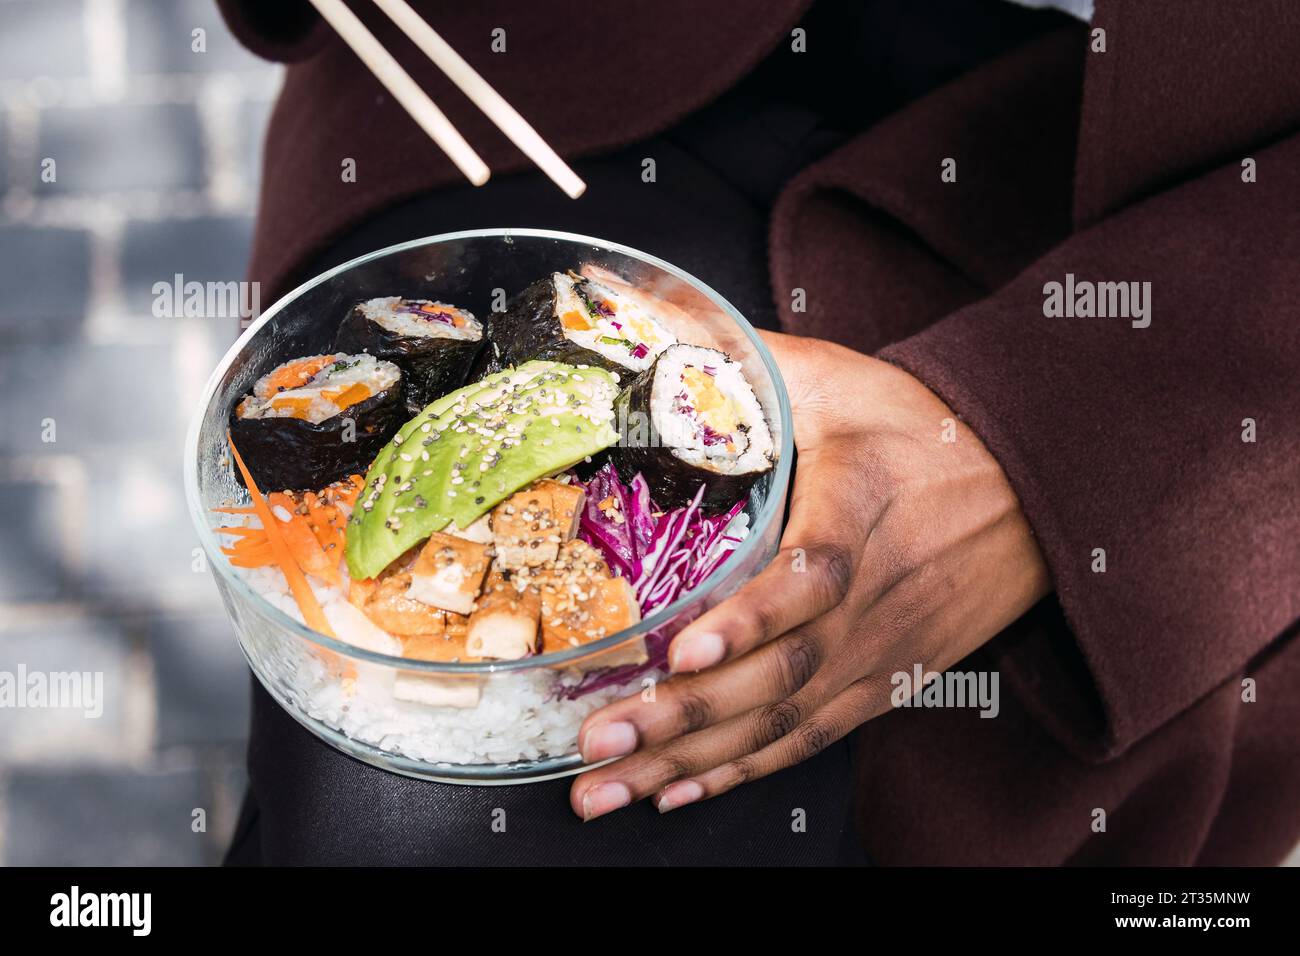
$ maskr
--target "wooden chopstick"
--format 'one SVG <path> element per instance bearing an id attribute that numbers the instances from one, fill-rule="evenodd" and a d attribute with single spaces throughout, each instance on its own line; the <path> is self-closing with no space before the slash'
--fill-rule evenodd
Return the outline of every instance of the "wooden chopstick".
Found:
<path id="1" fill-rule="evenodd" d="M 585 191 L 585 184 L 520 114 L 483 79 L 405 0 L 373 0 L 376 4 L 447 76 L 520 150 L 571 198 L 576 199 Z"/>
<path id="2" fill-rule="evenodd" d="M 483 185 L 488 179 L 491 171 L 424 91 L 411 78 L 342 0 L 309 0 L 317 10 L 381 83 L 474 185 Z"/>

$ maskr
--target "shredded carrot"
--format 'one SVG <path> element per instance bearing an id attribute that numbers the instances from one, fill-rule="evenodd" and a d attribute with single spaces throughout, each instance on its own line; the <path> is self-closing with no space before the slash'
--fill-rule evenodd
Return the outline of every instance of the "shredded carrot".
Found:
<path id="1" fill-rule="evenodd" d="M 564 328 L 572 330 L 588 330 L 593 327 L 591 322 L 577 310 L 569 310 L 560 315 L 560 323 Z"/>
<path id="2" fill-rule="evenodd" d="M 335 501 L 340 501 L 352 506 L 366 483 L 363 475 L 355 474 L 350 476 L 343 482 L 337 483 L 341 486 L 335 497 Z"/>
<path id="3" fill-rule="evenodd" d="M 228 559 L 229 563 L 234 567 L 247 568 L 253 568 L 262 567 L 271 562 L 263 558 L 255 556 L 230 555 Z"/>
<path id="4" fill-rule="evenodd" d="M 302 571 L 294 561 L 278 527 L 278 522 L 245 465 L 228 431 L 227 437 L 233 456 L 251 497 L 275 556 L 275 562 L 284 575 L 309 627 L 331 637 L 335 635 Z"/>
<path id="5" fill-rule="evenodd" d="M 242 539 L 231 546 L 221 548 L 222 552 L 228 554 L 238 554 L 246 556 L 257 554 L 265 554 L 271 556 L 267 563 L 272 563 L 273 559 L 270 542 L 264 537 Z"/>
<path id="6" fill-rule="evenodd" d="M 225 534 L 238 537 L 258 537 L 264 534 L 263 530 L 259 527 L 245 526 L 219 526 L 212 529 L 215 533 L 221 534 Z"/>
<path id="7" fill-rule="evenodd" d="M 305 572 L 316 576 L 336 586 L 341 584 L 338 555 L 331 556 L 321 545 L 301 512 L 300 504 L 287 492 L 275 492 L 266 497 L 274 516 L 276 508 L 282 508 L 289 516 L 288 521 L 279 521 L 278 530 L 299 567 Z"/>
<path id="8" fill-rule="evenodd" d="M 346 541 L 346 518 L 339 504 L 352 505 L 365 485 L 362 475 L 352 475 L 329 486 L 318 493 L 274 492 L 265 497 L 274 514 L 278 506 L 291 516 L 289 521 L 279 523 L 292 557 L 305 573 L 315 575 L 337 586 L 342 584 L 339 564 Z M 221 550 L 229 557 L 238 559 L 237 566 L 251 568 L 277 563 L 264 528 L 256 526 L 232 525 L 213 528 L 214 532 L 237 538 L 233 546 Z M 239 514 L 256 514 L 256 508 L 225 508 L 211 509 L 217 512 Z"/>
<path id="9" fill-rule="evenodd" d="M 309 396 L 303 397 L 287 396 L 289 397 L 276 397 L 271 400 L 271 407 L 278 409 L 289 409 L 292 413 L 291 417 L 300 418 L 306 418 L 315 398 Z"/>
<path id="10" fill-rule="evenodd" d="M 307 511 L 309 525 L 321 548 L 327 552 L 334 552 L 335 561 L 337 565 L 337 555 L 345 545 L 345 537 L 342 525 L 342 514 L 330 500 L 328 492 L 324 492 L 319 496 L 311 492 L 306 492 L 302 499 Z"/>
<path id="11" fill-rule="evenodd" d="M 222 549 L 223 553 L 250 558 L 256 556 L 261 556 L 265 559 L 263 563 L 268 564 L 274 563 L 274 555 L 269 540 L 264 537 L 242 539 L 231 547 Z"/>
<path id="12" fill-rule="evenodd" d="M 368 398 L 371 393 L 369 387 L 363 383 L 358 382 L 339 389 L 330 389 L 322 390 L 321 395 L 331 401 L 340 409 L 345 409 Z"/>
<path id="13" fill-rule="evenodd" d="M 334 361 L 335 355 L 323 355 L 303 359 L 280 367 L 268 376 L 267 384 L 270 394 L 299 387 L 307 383 L 327 365 Z"/>

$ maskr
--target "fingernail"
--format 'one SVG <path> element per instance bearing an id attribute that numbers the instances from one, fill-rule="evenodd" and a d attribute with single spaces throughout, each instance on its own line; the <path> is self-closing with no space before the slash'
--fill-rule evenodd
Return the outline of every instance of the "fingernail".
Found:
<path id="1" fill-rule="evenodd" d="M 656 806 L 661 814 L 698 800 L 703 796 L 703 787 L 697 782 L 693 780 L 686 780 L 677 782 L 668 786 L 660 793 Z"/>
<path id="2" fill-rule="evenodd" d="M 720 635 L 707 632 L 686 635 L 673 643 L 670 664 L 672 671 L 697 671 L 713 665 L 721 661 L 725 653 L 725 645 Z"/>
<path id="3" fill-rule="evenodd" d="M 613 782 L 598 785 L 587 791 L 582 800 L 584 822 L 626 806 L 631 802 L 631 795 L 628 787 L 621 783 Z"/>
<path id="4" fill-rule="evenodd" d="M 613 757 L 624 756 L 634 751 L 637 744 L 637 733 L 633 724 L 623 721 L 616 721 L 597 725 L 589 729 L 584 737 L 582 751 L 585 761 L 593 763 Z"/>

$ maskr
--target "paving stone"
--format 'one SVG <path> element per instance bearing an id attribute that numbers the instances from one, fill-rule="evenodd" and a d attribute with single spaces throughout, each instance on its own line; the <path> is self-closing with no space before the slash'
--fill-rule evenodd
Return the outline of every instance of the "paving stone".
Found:
<path id="1" fill-rule="evenodd" d="M 114 105 L 91 108 L 53 108 L 42 112 L 37 154 L 57 160 L 58 180 L 44 188 L 59 194 L 80 194 L 122 190 L 161 190 L 179 188 L 199 189 L 204 183 L 203 143 L 200 122 L 194 106 L 187 104 Z"/>
<path id="2" fill-rule="evenodd" d="M 250 218 L 202 218 L 189 220 L 139 221 L 128 224 L 123 246 L 121 263 L 122 293 L 132 314 L 152 315 L 157 282 L 173 287 L 177 273 L 183 277 L 183 282 L 220 283 L 236 282 L 244 280 L 251 244 L 253 223 Z M 233 322 L 224 322 L 228 328 L 234 328 Z M 219 322 L 221 317 L 212 316 L 212 321 Z"/>
<path id="3" fill-rule="evenodd" d="M 7 623 L 0 632 L 0 671 L 9 676 L 0 679 L 24 686 L 38 677 L 48 685 L 52 674 L 81 675 L 70 687 L 81 686 L 77 699 L 62 702 L 71 706 L 10 706 L 0 709 L 0 753 L 6 766 L 66 764 L 70 762 L 111 763 L 148 752 L 149 723 L 140 721 L 138 703 L 129 696 L 142 690 L 128 680 L 130 645 L 122 626 L 110 618 L 73 614 L 56 614 L 38 622 Z M 28 705 L 37 703 L 36 697 L 24 696 Z"/>
<path id="4" fill-rule="evenodd" d="M 248 670 L 230 624 L 222 610 L 213 614 L 191 615 L 163 615 L 151 620 L 149 627 L 149 645 L 154 663 L 157 700 L 157 745 L 163 747 L 181 744 L 202 744 L 236 742 L 246 738 L 248 717 Z"/>
<path id="5" fill-rule="evenodd" d="M 136 607 L 183 608 L 217 613 L 221 603 L 205 559 L 199 559 L 197 572 L 194 550 L 200 545 L 185 504 L 181 468 L 182 439 L 177 437 L 172 447 L 148 452 L 140 451 L 112 460 L 97 458 L 92 466 L 94 477 L 89 493 L 89 514 L 96 516 L 83 530 L 82 545 L 89 558 L 80 584 L 86 594 L 126 602 Z"/>
<path id="6" fill-rule="evenodd" d="M 53 341 L 71 339 L 80 334 L 89 292 L 90 256 L 90 236 L 86 231 L 6 225 L 0 227 L 0 333 L 7 345 L 15 339 Z"/>
<path id="7" fill-rule="evenodd" d="M 79 342 L 58 346 L 40 344 L 7 346 L 0 353 L 0 453 L 37 452 L 43 454 L 61 453 L 84 456 L 94 450 L 113 450 L 139 443 L 174 443 L 174 461 L 179 468 L 180 440 L 184 434 L 189 408 L 179 406 L 173 350 L 169 344 L 104 345 Z M 42 442 L 42 421 L 53 418 L 56 442 Z"/>
<path id="8" fill-rule="evenodd" d="M 83 866 L 200 865 L 211 862 L 208 834 L 192 832 L 193 809 L 203 807 L 206 800 L 204 776 L 198 767 L 156 772 L 135 771 L 15 773 L 6 786 L 5 861 L 7 865 Z"/>
<path id="9" fill-rule="evenodd" d="M 47 483 L 31 481 L 0 481 L 0 577 L 0 603 L 53 601 L 69 590 L 70 581 L 64 573 L 57 536 L 52 531 L 57 525 L 57 516 L 66 505 L 67 491 Z"/>
<path id="10" fill-rule="evenodd" d="M 215 4 L 208 0 L 128 0 L 126 15 L 128 62 L 135 73 L 196 73 L 222 71 L 235 72 L 261 71 L 273 74 L 274 67 L 245 50 L 227 29 Z M 193 32 L 196 28 L 205 30 L 206 52 L 195 52 Z"/>
<path id="11" fill-rule="evenodd" d="M 41 76 L 64 77 L 86 75 L 88 59 L 83 26 L 83 0 L 9 0 L 0 4 L 0 75 L 7 79 L 28 79 Z"/>

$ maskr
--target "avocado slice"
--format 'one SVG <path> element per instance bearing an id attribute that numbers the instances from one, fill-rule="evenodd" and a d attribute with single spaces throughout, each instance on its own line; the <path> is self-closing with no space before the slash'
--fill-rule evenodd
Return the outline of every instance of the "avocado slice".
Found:
<path id="1" fill-rule="evenodd" d="M 403 426 L 372 463 L 348 524 L 345 556 L 352 578 L 372 578 L 408 549 L 451 523 L 462 530 L 501 501 L 541 477 L 559 471 L 617 442 L 612 404 L 619 390 L 612 376 L 603 369 L 539 360 L 508 368 L 435 400 Z"/>

